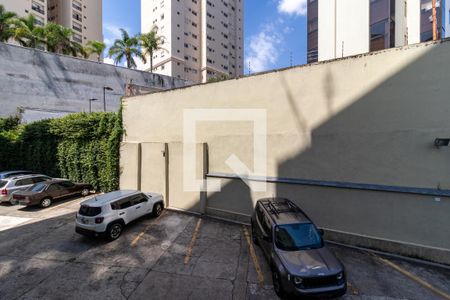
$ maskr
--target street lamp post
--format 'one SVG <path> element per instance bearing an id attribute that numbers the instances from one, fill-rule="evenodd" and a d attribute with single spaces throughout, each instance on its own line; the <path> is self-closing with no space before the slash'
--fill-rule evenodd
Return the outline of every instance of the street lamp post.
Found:
<path id="1" fill-rule="evenodd" d="M 112 88 L 108 86 L 104 86 L 103 89 L 103 108 L 105 113 L 106 111 L 106 91 L 113 91 L 113 88 Z"/>
<path id="2" fill-rule="evenodd" d="M 93 112 L 92 111 L 92 103 L 93 101 L 97 101 L 99 99 L 94 98 L 90 98 L 92 99 L 89 99 L 89 113 Z"/>

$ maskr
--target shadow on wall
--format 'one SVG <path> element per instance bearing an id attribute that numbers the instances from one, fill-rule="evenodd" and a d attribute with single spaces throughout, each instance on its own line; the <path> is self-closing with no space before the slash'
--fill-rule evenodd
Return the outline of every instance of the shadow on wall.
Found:
<path id="1" fill-rule="evenodd" d="M 448 238 L 450 198 L 445 197 L 450 189 L 450 153 L 447 148 L 435 148 L 433 142 L 436 137 L 447 137 L 450 133 L 450 113 L 448 76 L 450 53 L 445 51 L 449 47 L 431 46 L 429 50 L 366 93 L 338 113 L 335 104 L 338 89 L 342 89 L 337 78 L 347 75 L 334 72 L 333 64 L 340 64 L 346 61 L 328 63 L 326 75 L 320 88 L 324 89 L 328 119 L 310 132 L 304 110 L 298 105 L 298 97 L 292 90 L 292 84 L 303 84 L 299 82 L 288 82 L 284 77 L 283 72 L 279 72 L 279 83 L 285 91 L 285 100 L 293 113 L 289 117 L 296 123 L 299 137 L 311 135 L 310 147 L 278 164 L 278 178 L 299 179 L 315 183 L 290 184 L 277 182 L 271 183 L 267 195 L 255 195 L 239 180 L 229 180 L 219 193 L 208 193 L 207 213 L 224 217 L 250 215 L 256 199 L 271 195 L 270 190 L 274 191 L 274 195 L 295 200 L 313 219 L 319 226 L 340 232 L 428 247 L 433 247 L 450 250 L 450 242 Z M 390 192 L 386 190 L 376 190 L 380 187 L 398 187 L 400 192 Z M 370 188 L 357 188 L 346 183 L 359 184 Z M 326 185 L 331 182 L 338 184 L 333 187 Z M 393 51 L 408 51 L 401 48 Z"/>

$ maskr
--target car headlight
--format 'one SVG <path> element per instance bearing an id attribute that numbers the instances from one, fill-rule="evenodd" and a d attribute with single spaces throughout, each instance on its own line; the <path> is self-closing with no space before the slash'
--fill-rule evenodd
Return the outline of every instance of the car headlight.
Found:
<path id="1" fill-rule="evenodd" d="M 340 273 L 336 275 L 337 280 L 342 280 L 344 276 L 343 272 L 340 272 Z"/>
<path id="2" fill-rule="evenodd" d="M 296 285 L 298 285 L 302 284 L 303 280 L 302 278 L 298 277 L 294 277 L 294 280 L 293 280 Z"/>

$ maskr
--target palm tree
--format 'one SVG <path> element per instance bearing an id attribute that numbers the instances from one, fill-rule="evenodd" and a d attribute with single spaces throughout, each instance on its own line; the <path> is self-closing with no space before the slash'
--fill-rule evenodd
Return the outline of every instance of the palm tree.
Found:
<path id="1" fill-rule="evenodd" d="M 142 53 L 139 46 L 139 41 L 138 37 L 134 36 L 135 37 L 130 37 L 127 31 L 123 29 L 120 29 L 122 35 L 122 39 L 116 39 L 112 46 L 110 47 L 109 52 L 109 57 L 114 57 L 114 61 L 116 65 L 122 61 L 125 57 L 127 65 L 127 68 L 136 68 L 137 66 L 134 57 L 137 57 L 141 59 L 146 62 L 145 56 Z"/>
<path id="2" fill-rule="evenodd" d="M 36 26 L 35 20 L 37 19 L 31 14 L 26 17 L 14 20 L 14 25 L 15 25 L 13 38 L 23 46 L 26 47 L 36 48 L 40 45 L 44 43 L 44 30 L 41 26 Z"/>
<path id="3" fill-rule="evenodd" d="M 70 44 L 71 38 L 73 34 L 72 30 L 55 23 L 50 22 L 45 25 L 43 32 L 48 51 L 55 53 L 63 53 L 67 49 Z"/>
<path id="4" fill-rule="evenodd" d="M 12 36 L 13 38 L 14 31 L 12 25 L 12 23 L 16 16 L 16 14 L 12 12 L 9 12 L 5 10 L 3 5 L 0 5 L 0 42 L 4 42 L 8 41 Z"/>
<path id="5" fill-rule="evenodd" d="M 46 24 L 42 31 L 48 51 L 50 52 L 59 53 L 67 55 L 71 55 L 75 57 L 86 57 L 85 50 L 81 44 L 72 40 L 73 33 L 72 29 L 67 28 L 61 25 L 50 22 Z"/>
<path id="6" fill-rule="evenodd" d="M 86 52 L 88 55 L 95 54 L 97 55 L 98 61 L 99 63 L 101 60 L 101 58 L 105 49 L 106 49 L 106 45 L 103 42 L 94 40 L 92 41 L 90 41 L 87 43 Z"/>
<path id="7" fill-rule="evenodd" d="M 144 57 L 150 56 L 150 72 L 153 72 L 153 53 L 159 50 L 167 51 L 167 50 L 161 47 L 164 43 L 164 37 L 157 34 L 158 29 L 155 25 L 151 31 L 145 34 L 140 35 L 139 38 Z M 144 62 L 145 64 L 145 59 Z"/>

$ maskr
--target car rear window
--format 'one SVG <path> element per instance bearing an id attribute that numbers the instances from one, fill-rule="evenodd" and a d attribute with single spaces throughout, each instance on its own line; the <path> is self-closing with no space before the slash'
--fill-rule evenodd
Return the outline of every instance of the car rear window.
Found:
<path id="1" fill-rule="evenodd" d="M 38 183 L 34 185 L 27 189 L 30 191 L 35 192 L 42 192 L 47 185 L 46 184 L 42 182 L 43 183 Z"/>
<path id="2" fill-rule="evenodd" d="M 2 188 L 6 185 L 8 181 L 6 181 L 0 180 L 0 188 Z"/>
<path id="3" fill-rule="evenodd" d="M 91 217 L 99 215 L 101 212 L 101 207 L 92 207 L 84 205 L 82 205 L 79 210 L 79 214 L 85 216 Z"/>

